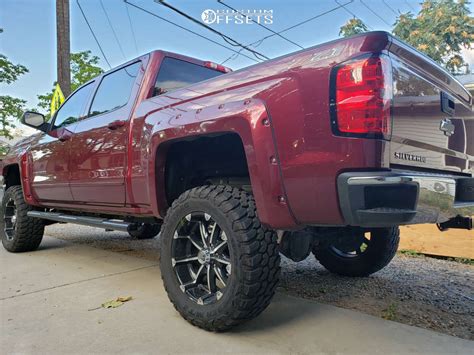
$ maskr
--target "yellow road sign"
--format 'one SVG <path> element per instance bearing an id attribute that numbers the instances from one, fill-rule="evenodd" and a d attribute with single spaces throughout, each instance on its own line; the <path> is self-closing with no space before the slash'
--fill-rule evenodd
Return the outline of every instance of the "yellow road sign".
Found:
<path id="1" fill-rule="evenodd" d="M 51 116 L 51 118 L 58 109 L 65 100 L 65 98 L 59 85 L 60 84 L 56 84 L 56 86 L 53 95 L 50 108 Z"/>

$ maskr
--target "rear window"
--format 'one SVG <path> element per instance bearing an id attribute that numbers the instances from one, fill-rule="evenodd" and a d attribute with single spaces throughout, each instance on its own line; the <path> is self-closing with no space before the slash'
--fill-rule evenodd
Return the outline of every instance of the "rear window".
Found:
<path id="1" fill-rule="evenodd" d="M 102 80 L 96 93 L 91 106 L 89 114 L 91 116 L 100 114 L 114 110 L 127 104 L 142 62 L 137 62 L 106 75 Z"/>
<path id="2" fill-rule="evenodd" d="M 221 75 L 224 73 L 188 62 L 172 58 L 165 57 L 161 64 L 155 85 L 154 92 L 155 96 L 160 95 L 166 92 L 177 89 L 202 81 Z"/>

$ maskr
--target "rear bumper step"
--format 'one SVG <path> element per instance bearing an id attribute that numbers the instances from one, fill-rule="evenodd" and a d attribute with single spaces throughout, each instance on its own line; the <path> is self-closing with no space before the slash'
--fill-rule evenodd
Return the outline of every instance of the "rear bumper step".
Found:
<path id="1" fill-rule="evenodd" d="M 117 220 L 106 219 L 97 217 L 77 216 L 60 213 L 48 212 L 34 211 L 30 211 L 26 214 L 30 217 L 38 218 L 60 222 L 71 223 L 93 227 L 104 228 L 104 229 L 115 230 L 126 232 L 130 231 L 130 226 L 134 224 L 126 222 Z"/>
<path id="2" fill-rule="evenodd" d="M 466 228 L 472 225 L 472 215 L 474 215 L 474 199 L 473 194 L 474 178 L 440 174 L 421 173 L 410 171 L 403 171 L 394 170 L 379 172 L 350 172 L 342 173 L 338 178 L 338 189 L 340 205 L 346 224 L 354 226 L 371 227 L 384 227 L 407 224 L 438 223 L 448 223 L 450 228 Z M 453 223 L 453 219 L 459 215 L 458 222 L 462 219 L 463 223 Z"/>

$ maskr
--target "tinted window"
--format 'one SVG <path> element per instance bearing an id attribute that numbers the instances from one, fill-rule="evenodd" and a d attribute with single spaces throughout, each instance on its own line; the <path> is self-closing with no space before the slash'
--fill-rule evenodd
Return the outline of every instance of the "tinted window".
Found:
<path id="1" fill-rule="evenodd" d="M 69 97 L 67 101 L 61 106 L 56 115 L 54 126 L 57 128 L 65 126 L 78 121 L 84 109 L 85 104 L 89 97 L 93 88 L 93 83 L 89 83 L 79 89 Z"/>
<path id="2" fill-rule="evenodd" d="M 142 62 L 138 62 L 104 76 L 95 95 L 93 102 L 91 106 L 89 115 L 95 115 L 104 113 L 116 109 L 125 105 L 128 101 L 140 67 Z"/>
<path id="3" fill-rule="evenodd" d="M 154 94 L 159 95 L 171 90 L 177 89 L 185 86 L 212 78 L 222 74 L 223 73 L 191 63 L 171 58 L 165 58 L 162 63 L 157 78 L 155 86 Z"/>

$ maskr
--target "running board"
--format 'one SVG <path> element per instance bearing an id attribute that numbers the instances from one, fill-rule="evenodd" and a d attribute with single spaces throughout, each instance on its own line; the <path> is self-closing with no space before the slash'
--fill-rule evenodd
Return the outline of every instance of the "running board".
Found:
<path id="1" fill-rule="evenodd" d="M 60 222 L 71 223 L 88 226 L 120 231 L 128 232 L 132 223 L 130 223 L 118 220 L 114 220 L 96 217 L 77 216 L 60 213 L 46 212 L 34 211 L 30 211 L 26 214 L 30 217 L 38 218 Z"/>

